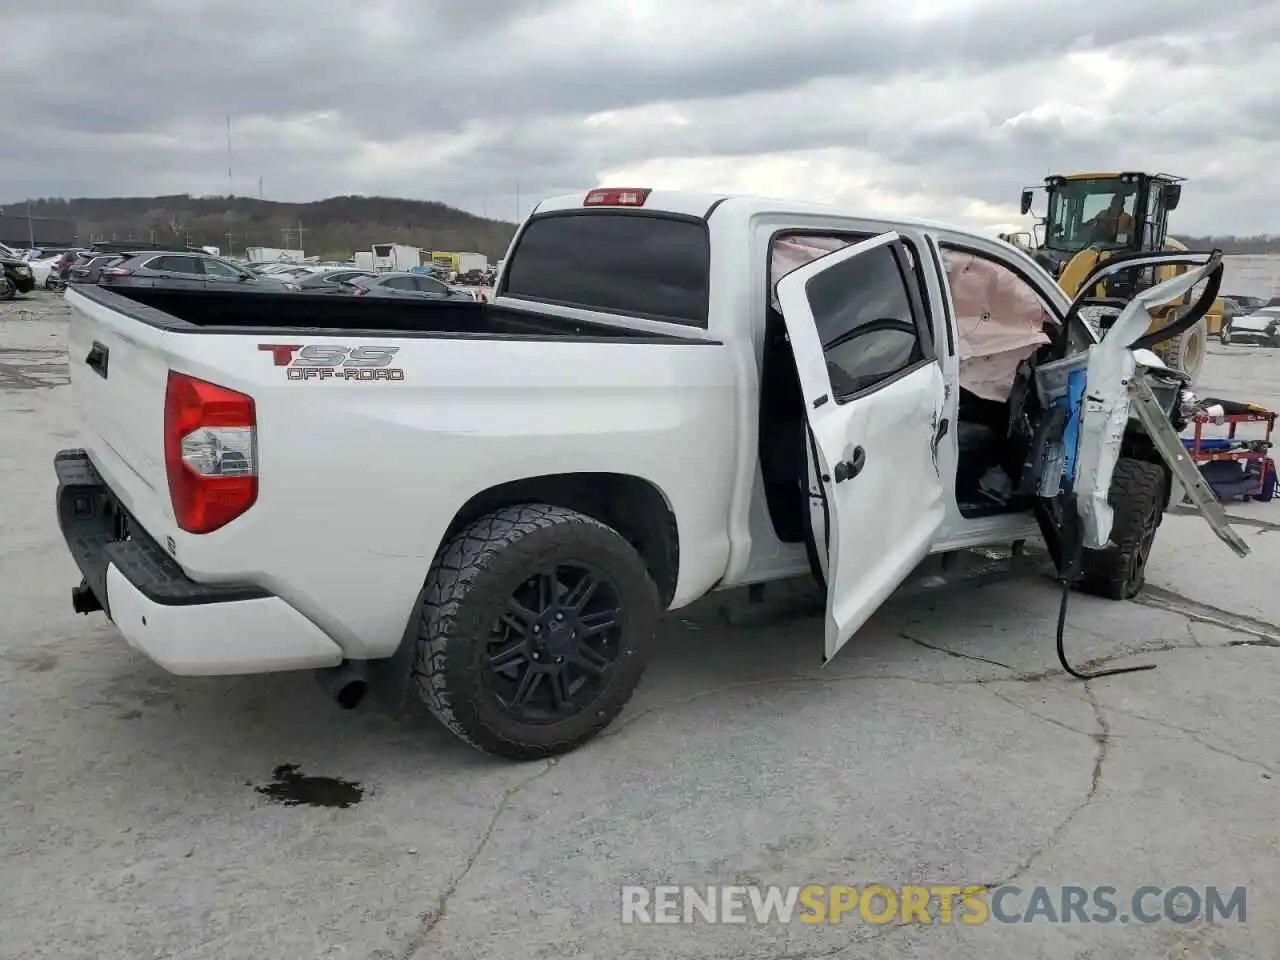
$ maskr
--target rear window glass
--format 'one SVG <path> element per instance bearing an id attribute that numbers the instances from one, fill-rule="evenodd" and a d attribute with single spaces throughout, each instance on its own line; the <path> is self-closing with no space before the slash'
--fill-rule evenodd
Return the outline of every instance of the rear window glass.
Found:
<path id="1" fill-rule="evenodd" d="M 650 215 L 589 213 L 548 215 L 529 222 L 512 256 L 502 291 L 504 295 L 699 327 L 707 326 L 710 256 L 705 223 Z"/>

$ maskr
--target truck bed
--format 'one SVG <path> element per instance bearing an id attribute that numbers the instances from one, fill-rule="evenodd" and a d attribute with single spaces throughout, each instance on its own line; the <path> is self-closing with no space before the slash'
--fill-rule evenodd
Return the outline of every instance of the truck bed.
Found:
<path id="1" fill-rule="evenodd" d="M 388 335 L 488 339 L 559 338 L 678 342 L 680 338 L 481 302 L 365 298 L 305 293 L 267 293 L 234 289 L 212 291 L 147 288 L 107 288 L 91 285 L 76 285 L 75 293 L 145 324 L 173 333 L 240 333 L 292 331 L 322 334 L 383 333 Z"/>

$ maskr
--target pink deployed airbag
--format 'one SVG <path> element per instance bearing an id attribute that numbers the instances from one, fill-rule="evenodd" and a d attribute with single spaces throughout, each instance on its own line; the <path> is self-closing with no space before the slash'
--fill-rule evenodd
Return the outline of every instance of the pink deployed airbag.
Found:
<path id="1" fill-rule="evenodd" d="M 991 261 L 968 254 L 944 250 L 943 258 L 954 305 L 959 336 L 961 386 L 981 398 L 1001 402 L 1008 400 L 1019 363 L 1049 341 L 1045 326 L 1056 327 L 1057 321 L 1046 309 L 1032 288 L 1012 271 Z"/>

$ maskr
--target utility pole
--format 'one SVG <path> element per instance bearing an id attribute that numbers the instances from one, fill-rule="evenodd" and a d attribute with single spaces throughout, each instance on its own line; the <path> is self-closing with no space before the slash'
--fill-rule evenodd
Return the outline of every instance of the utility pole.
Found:
<path id="1" fill-rule="evenodd" d="M 233 244 L 234 234 L 229 230 L 224 236 L 226 243 L 224 255 L 229 257 L 233 255 L 232 244 Z"/>
<path id="2" fill-rule="evenodd" d="M 259 197 L 260 201 L 264 199 L 263 186 L 263 178 L 260 174 L 259 181 Z"/>
<path id="3" fill-rule="evenodd" d="M 29 199 L 27 205 L 27 213 L 29 240 L 29 248 L 34 250 L 35 246 L 34 232 L 31 205 Z"/>
<path id="4" fill-rule="evenodd" d="M 229 197 L 234 197 L 234 187 L 232 167 L 231 125 L 231 117 L 228 112 L 226 119 L 226 128 L 227 146 Z"/>
<path id="5" fill-rule="evenodd" d="M 305 251 L 303 240 L 304 229 L 299 218 L 297 222 L 297 247 L 296 249 Z"/>

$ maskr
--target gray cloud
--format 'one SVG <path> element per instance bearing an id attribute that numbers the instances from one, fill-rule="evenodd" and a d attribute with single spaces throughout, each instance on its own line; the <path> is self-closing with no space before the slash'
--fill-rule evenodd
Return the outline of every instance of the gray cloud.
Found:
<path id="1" fill-rule="evenodd" d="M 1193 179 L 1178 215 L 1182 230 L 1280 231 L 1267 200 L 1280 186 L 1280 18 L 1269 0 L 1133 0 L 1089 7 L 1060 0 L 874 2 L 677 0 L 493 0 L 462 5 L 386 0 L 358 4 L 273 5 L 241 0 L 138 0 L 112 8 L 76 0 L 5 10 L 7 34 L 24 38 L 16 53 L 0 59 L 0 81 L 11 94 L 0 100 L 0 203 L 35 196 L 227 191 L 225 116 L 232 115 L 236 192 L 253 193 L 262 175 L 267 196 L 295 200 L 350 192 L 398 194 L 450 201 L 492 216 L 511 216 L 542 195 L 593 186 L 602 173 L 657 162 L 682 178 L 696 158 L 714 158 L 720 171 L 766 156 L 848 156 L 849 183 L 830 187 L 846 203 L 859 203 L 863 191 L 936 197 L 940 215 L 959 214 L 972 202 L 1010 206 L 1021 186 L 1052 170 L 1160 166 Z M 668 104 L 674 121 L 655 120 L 652 104 Z"/>

